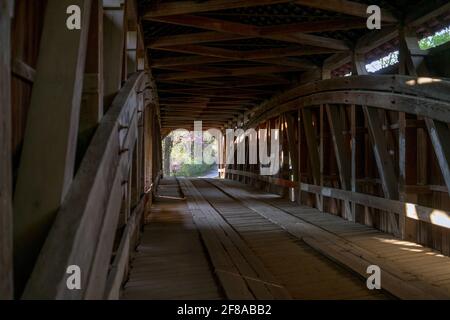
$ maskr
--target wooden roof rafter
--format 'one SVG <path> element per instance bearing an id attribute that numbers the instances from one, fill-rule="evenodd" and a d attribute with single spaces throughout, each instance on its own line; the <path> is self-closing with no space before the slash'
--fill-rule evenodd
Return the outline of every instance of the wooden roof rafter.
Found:
<path id="1" fill-rule="evenodd" d="M 288 42 L 292 43 L 303 44 L 325 48 L 340 50 L 348 50 L 349 48 L 348 44 L 341 40 L 299 32 L 292 32 L 287 34 L 283 34 L 278 31 L 274 34 L 268 34 L 256 26 L 223 20 L 215 19 L 203 16 L 185 15 L 180 16 L 168 16 L 152 18 L 148 18 L 148 20 L 191 27 L 208 30 L 239 35 L 247 37 L 252 37 L 269 39 Z"/>

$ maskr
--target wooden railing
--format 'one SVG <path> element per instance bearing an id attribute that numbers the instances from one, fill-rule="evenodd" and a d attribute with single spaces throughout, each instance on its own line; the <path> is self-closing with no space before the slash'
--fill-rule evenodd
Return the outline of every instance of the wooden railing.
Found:
<path id="1" fill-rule="evenodd" d="M 130 169 L 133 159 L 133 153 L 138 137 L 138 123 L 144 113 L 144 91 L 147 87 L 148 77 L 146 73 L 140 72 L 131 76 L 114 100 L 109 110 L 102 120 L 88 148 L 68 193 L 59 211 L 26 287 L 23 298 L 28 299 L 96 299 L 105 297 L 117 297 L 117 284 L 120 284 L 124 269 L 124 260 L 128 255 L 126 248 L 130 246 L 130 241 L 139 224 L 147 195 L 144 196 L 128 222 L 118 253 L 109 272 L 114 240 L 123 198 L 123 185 L 128 183 Z M 76 264 L 81 270 L 81 290 L 69 290 L 66 283 L 69 276 L 67 267 Z M 107 286 L 108 273 L 110 280 Z"/>
<path id="2" fill-rule="evenodd" d="M 339 200 L 348 201 L 361 205 L 377 209 L 395 213 L 411 219 L 428 223 L 450 229 L 450 211 L 439 210 L 422 206 L 412 203 L 397 201 L 371 195 L 339 189 L 308 184 L 304 183 L 300 183 L 300 189 L 305 192 Z M 224 170 L 227 173 L 259 180 L 271 184 L 287 188 L 299 188 L 298 182 L 267 176 L 262 176 L 249 172 L 234 170 Z"/>

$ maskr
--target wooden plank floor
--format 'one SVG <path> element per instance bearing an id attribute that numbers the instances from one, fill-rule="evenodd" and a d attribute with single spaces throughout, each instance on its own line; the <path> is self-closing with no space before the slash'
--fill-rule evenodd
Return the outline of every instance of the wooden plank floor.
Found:
<path id="1" fill-rule="evenodd" d="M 239 234 L 275 277 L 280 284 L 285 287 L 293 299 L 383 299 L 387 296 L 382 292 L 368 290 L 364 280 L 314 251 L 314 250 L 291 235 L 283 229 L 244 205 L 231 198 L 204 180 L 193 180 L 193 184 L 207 200 L 226 220 Z"/>
<path id="2" fill-rule="evenodd" d="M 122 299 L 135 299 L 139 300 L 152 299 L 201 299 L 210 300 L 223 298 L 220 287 L 216 282 L 209 263 L 207 254 L 203 246 L 196 227 L 193 222 L 192 216 L 187 208 L 185 201 L 176 199 L 181 197 L 176 179 L 164 179 L 161 183 L 158 193 L 159 197 L 155 201 L 140 243 L 132 260 L 130 274 L 122 294 Z"/>
<path id="3" fill-rule="evenodd" d="M 369 227 L 349 222 L 335 216 L 308 207 L 298 206 L 278 196 L 255 190 L 234 181 L 210 179 L 180 179 L 179 185 L 175 179 L 162 180 L 158 194 L 162 196 L 158 198 L 153 207 L 140 244 L 133 258 L 129 279 L 124 288 L 122 298 L 127 299 L 343 299 L 435 298 L 444 299 L 450 297 L 450 258 L 416 244 L 400 240 Z M 386 291 L 368 290 L 366 286 L 366 267 L 372 264 L 380 265 L 382 272 L 382 286 Z M 180 200 L 184 191 L 187 200 Z"/>

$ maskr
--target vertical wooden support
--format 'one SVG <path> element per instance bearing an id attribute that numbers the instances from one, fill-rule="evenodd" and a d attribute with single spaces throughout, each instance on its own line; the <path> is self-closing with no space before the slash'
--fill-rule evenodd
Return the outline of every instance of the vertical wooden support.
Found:
<path id="1" fill-rule="evenodd" d="M 325 154 L 324 155 L 325 150 L 324 141 L 325 143 L 324 134 L 324 105 L 320 105 L 319 114 L 318 124 L 319 126 L 319 155 L 320 177 L 320 187 L 323 188 L 324 186 L 325 164 L 324 158 Z M 324 211 L 325 201 L 324 197 L 322 194 L 320 197 L 320 205 L 319 209 L 320 211 Z"/>
<path id="2" fill-rule="evenodd" d="M 418 40 L 417 35 L 414 30 L 407 27 L 402 26 L 399 30 L 400 47 L 399 68 L 399 74 L 408 74 L 415 77 L 419 75 L 424 76 L 429 75 L 428 68 L 424 62 L 425 58 L 428 54 L 428 52 L 420 49 Z"/>
<path id="3" fill-rule="evenodd" d="M 287 138 L 289 147 L 289 154 L 291 162 L 293 178 L 294 181 L 299 182 L 299 163 L 298 165 L 299 160 L 298 145 L 296 139 L 297 139 L 296 134 L 296 128 L 297 118 L 296 120 L 297 113 L 293 114 L 288 113 L 285 115 L 286 123 Z M 297 197 L 298 191 L 298 187 L 293 196 Z"/>
<path id="4" fill-rule="evenodd" d="M 350 155 L 350 151 L 347 144 L 345 143 L 343 133 L 344 129 L 343 124 L 343 120 L 341 117 L 342 114 L 339 109 L 342 106 L 334 106 L 326 105 L 326 110 L 332 138 L 333 139 L 333 143 L 339 174 L 341 184 L 341 188 L 345 190 L 350 190 L 350 179 L 351 175 L 350 170 L 351 159 Z M 344 201 L 345 215 L 346 218 L 354 222 L 354 217 L 352 213 L 351 206 L 349 201 Z"/>
<path id="5" fill-rule="evenodd" d="M 430 138 L 432 142 L 441 171 L 449 193 L 450 193 L 450 130 L 447 123 L 445 123 L 426 118 L 425 121 L 429 132 Z"/>
<path id="6" fill-rule="evenodd" d="M 408 128 L 407 123 L 406 114 L 403 112 L 399 112 L 399 118 L 398 122 L 399 126 L 399 134 L 398 138 L 399 152 L 398 150 L 399 158 L 399 201 L 406 202 L 418 203 L 418 199 L 417 194 L 408 194 L 406 188 L 407 185 L 417 185 L 417 133 L 415 128 Z M 402 239 L 416 241 L 416 227 L 417 223 L 405 217 L 399 217 L 399 222 L 400 234 Z"/>
<path id="7" fill-rule="evenodd" d="M 145 148 L 144 146 L 145 168 L 145 192 L 147 192 L 151 189 L 153 181 L 153 173 L 152 169 L 153 165 L 153 143 L 154 145 L 153 138 L 153 112 L 154 104 L 151 103 L 146 106 L 144 115 L 145 119 L 144 126 L 144 142 Z"/>
<path id="8" fill-rule="evenodd" d="M 399 198 L 398 187 L 398 182 L 394 168 L 392 159 L 388 152 L 386 141 L 382 128 L 382 125 L 378 111 L 376 108 L 366 106 L 362 106 L 367 121 L 370 138 L 372 142 L 373 150 L 377 167 L 380 177 L 385 198 L 396 200 Z M 367 74 L 367 72 L 363 55 L 354 52 L 353 59 L 353 69 L 357 74 L 362 75 Z M 391 227 L 391 231 L 396 235 L 400 235 L 399 226 L 396 217 L 393 213 L 389 213 L 389 223 Z"/>
<path id="9" fill-rule="evenodd" d="M 83 84 L 83 92 L 79 124 L 79 144 L 77 150 L 78 162 L 80 161 L 96 129 L 98 124 L 103 116 L 103 26 L 103 11 L 102 0 L 93 0 L 90 21 L 88 41 L 88 50 L 86 60 L 85 72 Z"/>
<path id="10" fill-rule="evenodd" d="M 16 287 L 19 293 L 32 269 L 36 258 L 52 223 L 56 212 L 68 190 L 73 179 L 78 126 L 89 25 L 91 0 L 61 0 L 48 2 L 45 18 L 35 80 L 33 89 L 14 199 L 14 252 Z M 81 8 L 82 20 L 81 30 L 69 30 L 66 26 L 66 8 L 71 5 L 77 5 Z"/>
<path id="11" fill-rule="evenodd" d="M 134 1 L 126 1 L 127 10 L 127 14 L 129 18 L 127 22 L 126 39 L 126 63 L 127 67 L 126 70 L 128 75 L 132 74 L 136 72 L 138 68 L 137 54 L 138 44 L 138 23 L 136 18 L 137 16 L 137 9 L 135 8 L 136 2 Z"/>
<path id="12" fill-rule="evenodd" d="M 357 145 L 356 140 L 357 142 L 356 133 L 357 135 L 356 128 L 357 123 L 356 110 L 356 105 L 351 105 L 350 114 L 350 130 L 351 138 L 350 142 L 351 154 L 351 192 L 357 192 L 357 153 Z M 357 221 L 357 205 L 353 202 L 351 204 L 351 210 L 353 217 L 353 221 Z"/>
<path id="13" fill-rule="evenodd" d="M 13 15 L 14 7 L 14 0 L 0 0 L 0 101 L 0 152 L 1 156 L 0 169 L 0 300 L 13 299 L 13 275 L 12 220 L 12 166 L 11 162 L 12 156 L 11 143 L 12 139 L 11 134 L 11 19 Z"/>
<path id="14" fill-rule="evenodd" d="M 421 50 L 418 44 L 418 40 L 417 35 L 413 29 L 401 26 L 399 32 L 400 40 L 399 63 L 399 74 L 415 76 L 429 76 L 429 71 L 425 63 L 425 57 L 429 52 Z M 417 145 L 421 146 L 420 150 L 417 150 L 417 183 L 424 185 L 428 183 L 427 170 L 428 166 L 427 149 L 428 142 L 426 130 L 422 128 L 417 128 Z M 418 121 L 423 118 L 418 117 Z M 428 129 L 428 134 L 431 134 Z"/>
<path id="15" fill-rule="evenodd" d="M 390 155 L 389 155 L 379 115 L 377 109 L 363 106 L 363 110 L 368 121 L 368 128 L 373 143 L 373 147 L 375 158 L 379 172 L 385 197 L 391 199 L 398 199 L 398 183 Z"/>
<path id="16" fill-rule="evenodd" d="M 104 54 L 104 105 L 106 110 L 108 108 L 121 86 L 122 78 L 124 50 L 124 19 L 125 21 L 123 0 L 104 0 L 104 15 L 103 28 L 104 32 L 103 36 Z"/>
<path id="17" fill-rule="evenodd" d="M 313 126 L 312 119 L 312 114 L 311 109 L 307 108 L 302 108 L 302 112 L 303 124 L 305 132 L 305 136 L 308 150 L 309 158 L 312 170 L 313 181 L 316 186 L 321 184 L 321 171 L 319 152 L 319 147 L 317 143 L 316 134 Z M 320 195 L 316 195 L 316 203 L 318 208 L 322 211 L 322 198 Z"/>
<path id="18" fill-rule="evenodd" d="M 389 199 L 398 199 L 398 183 L 395 172 L 391 156 L 388 152 L 384 134 L 382 128 L 382 126 L 377 109 L 365 106 L 362 107 L 367 120 L 369 132 L 373 146 L 373 148 L 375 159 L 379 173 L 385 197 Z M 389 213 L 389 222 L 391 226 L 391 230 L 398 235 L 399 233 L 399 227 L 394 215 Z"/>
<path id="19" fill-rule="evenodd" d="M 404 185 L 411 184 L 422 184 L 424 185 L 428 183 L 428 156 L 427 149 L 428 141 L 427 134 L 423 128 L 417 128 L 417 132 L 411 132 L 406 127 L 406 117 L 405 113 L 399 113 L 399 123 L 400 131 L 399 138 L 400 176 L 400 196 L 401 200 L 418 203 L 419 199 L 419 195 L 415 194 L 407 194 Z M 413 29 L 401 26 L 399 31 L 400 43 L 399 66 L 399 73 L 403 75 L 420 76 L 429 76 L 429 71 L 425 62 L 425 58 L 429 52 L 420 49 L 416 32 Z M 430 119 L 425 119 L 426 124 L 430 138 L 433 144 L 444 179 L 448 185 L 445 175 L 448 169 L 448 163 L 442 158 L 444 150 L 440 144 L 447 134 L 448 128 L 446 124 Z M 421 224 L 403 217 L 399 222 L 403 225 L 402 236 L 404 239 L 417 241 L 417 227 L 421 234 L 427 235 L 428 231 L 426 228 L 420 228 Z M 417 120 L 422 120 L 422 117 L 417 117 Z M 406 165 L 409 160 L 410 165 Z M 411 171 L 410 166 L 414 167 Z"/>
<path id="20" fill-rule="evenodd" d="M 301 197 L 302 193 L 301 189 L 302 175 L 301 167 L 302 169 L 302 154 L 301 149 L 302 149 L 301 118 L 301 110 L 299 109 L 296 114 L 297 114 L 297 167 L 297 175 L 298 189 L 296 195 L 297 193 L 297 202 L 300 206 L 302 204 L 302 200 Z"/>

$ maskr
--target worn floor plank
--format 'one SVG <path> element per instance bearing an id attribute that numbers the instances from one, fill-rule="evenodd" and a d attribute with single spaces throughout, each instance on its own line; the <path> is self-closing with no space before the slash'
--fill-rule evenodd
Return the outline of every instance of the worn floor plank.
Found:
<path id="1" fill-rule="evenodd" d="M 158 193 L 161 197 L 156 199 L 146 225 L 139 245 L 133 258 L 129 277 L 122 294 L 122 299 L 202 299 L 211 300 L 224 298 L 211 270 L 207 255 L 201 241 L 198 230 L 192 220 L 192 216 L 183 200 L 174 200 L 182 197 L 175 179 L 162 180 Z"/>

